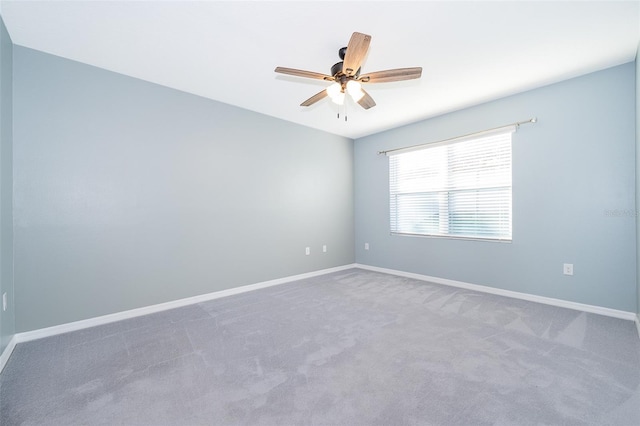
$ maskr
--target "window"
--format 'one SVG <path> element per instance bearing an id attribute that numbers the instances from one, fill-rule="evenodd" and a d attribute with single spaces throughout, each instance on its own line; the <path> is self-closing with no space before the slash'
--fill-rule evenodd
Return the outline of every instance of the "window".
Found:
<path id="1" fill-rule="evenodd" d="M 390 222 L 392 234 L 417 235 L 477 239 L 504 240 L 511 241 L 512 227 L 511 213 L 512 209 L 511 136 L 515 128 L 503 129 L 499 133 L 479 134 L 474 137 L 457 138 L 448 141 L 390 152 Z"/>

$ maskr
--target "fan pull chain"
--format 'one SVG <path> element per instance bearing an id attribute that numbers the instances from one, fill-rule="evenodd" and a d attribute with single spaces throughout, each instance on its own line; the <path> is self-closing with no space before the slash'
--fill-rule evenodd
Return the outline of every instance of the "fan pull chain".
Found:
<path id="1" fill-rule="evenodd" d="M 346 123 L 348 119 L 346 109 L 346 102 L 344 103 L 342 107 L 344 108 L 344 120 Z M 337 115 L 337 119 L 340 119 L 340 112 L 338 112 Z"/>

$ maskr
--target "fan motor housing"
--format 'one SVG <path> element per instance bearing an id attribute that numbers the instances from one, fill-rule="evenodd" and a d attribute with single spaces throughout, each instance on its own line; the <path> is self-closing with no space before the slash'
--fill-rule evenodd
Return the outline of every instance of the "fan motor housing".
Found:
<path id="1" fill-rule="evenodd" d="M 337 77 L 336 76 L 344 74 L 343 71 L 343 61 L 342 61 L 335 64 L 331 67 L 331 76 Z M 358 68 L 358 69 L 354 75 L 352 76 L 357 77 L 360 75 L 361 68 Z"/>
<path id="2" fill-rule="evenodd" d="M 342 73 L 343 66 L 343 62 L 342 61 L 335 64 L 331 67 L 331 71 L 330 75 L 335 76 L 340 73 Z"/>

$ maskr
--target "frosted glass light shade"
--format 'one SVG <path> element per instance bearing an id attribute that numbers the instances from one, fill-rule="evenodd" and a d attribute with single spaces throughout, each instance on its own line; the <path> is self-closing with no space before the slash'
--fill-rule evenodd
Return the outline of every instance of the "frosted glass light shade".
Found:
<path id="1" fill-rule="evenodd" d="M 347 83 L 346 87 L 347 91 L 352 98 L 357 102 L 364 96 L 364 92 L 361 87 L 361 85 L 358 81 L 351 80 Z"/>
<path id="2" fill-rule="evenodd" d="M 358 82 L 354 80 L 350 80 L 349 82 L 348 80 L 346 87 L 348 92 L 351 94 L 351 92 L 354 92 L 361 91 L 361 84 Z"/>
<path id="3" fill-rule="evenodd" d="M 345 93 L 343 92 L 338 92 L 338 94 L 333 97 L 332 96 L 332 101 L 337 104 L 339 105 L 343 105 L 344 103 L 345 97 Z"/>
<path id="4" fill-rule="evenodd" d="M 341 85 L 338 83 L 334 83 L 327 87 L 326 91 L 329 97 L 334 98 L 341 92 Z"/>

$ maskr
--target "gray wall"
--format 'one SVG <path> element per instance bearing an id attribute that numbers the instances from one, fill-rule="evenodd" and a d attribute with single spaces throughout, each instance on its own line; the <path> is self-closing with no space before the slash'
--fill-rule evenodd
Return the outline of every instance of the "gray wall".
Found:
<path id="1" fill-rule="evenodd" d="M 636 291 L 637 295 L 637 307 L 638 321 L 640 321 L 640 174 L 638 171 L 640 168 L 640 67 L 638 63 L 640 59 L 640 44 L 636 53 L 635 70 L 635 86 L 636 106 L 635 104 L 636 118 L 635 124 L 636 126 L 636 208 L 635 212 L 636 216 L 636 241 L 637 281 L 636 279 L 637 287 Z"/>
<path id="2" fill-rule="evenodd" d="M 12 199 L 13 181 L 12 154 L 12 77 L 13 73 L 12 54 L 13 47 L 11 39 L 1 18 L 0 19 L 0 296 L 6 292 L 8 301 L 7 310 L 3 311 L 0 303 L 0 353 L 4 350 L 15 331 L 13 265 L 13 203 Z"/>
<path id="3" fill-rule="evenodd" d="M 14 181 L 16 330 L 20 332 L 277 278 L 353 263 L 353 141 L 22 47 L 14 46 Z M 311 256 L 305 256 L 305 246 L 311 246 Z M 328 253 L 321 253 L 322 244 L 328 245 Z"/>
<path id="4" fill-rule="evenodd" d="M 635 157 L 635 118 L 634 62 L 360 139 L 355 141 L 355 164 L 356 262 L 364 264 L 394 269 L 627 311 L 636 312 L 636 284 Z M 538 117 L 539 123 L 524 125 L 513 137 L 513 243 L 504 243 L 393 236 L 389 232 L 388 159 L 375 153 L 380 150 L 440 140 L 531 118 Z M 574 276 L 563 276 L 562 263 L 574 263 Z M 364 242 L 371 243 L 369 252 L 363 249 Z"/>

